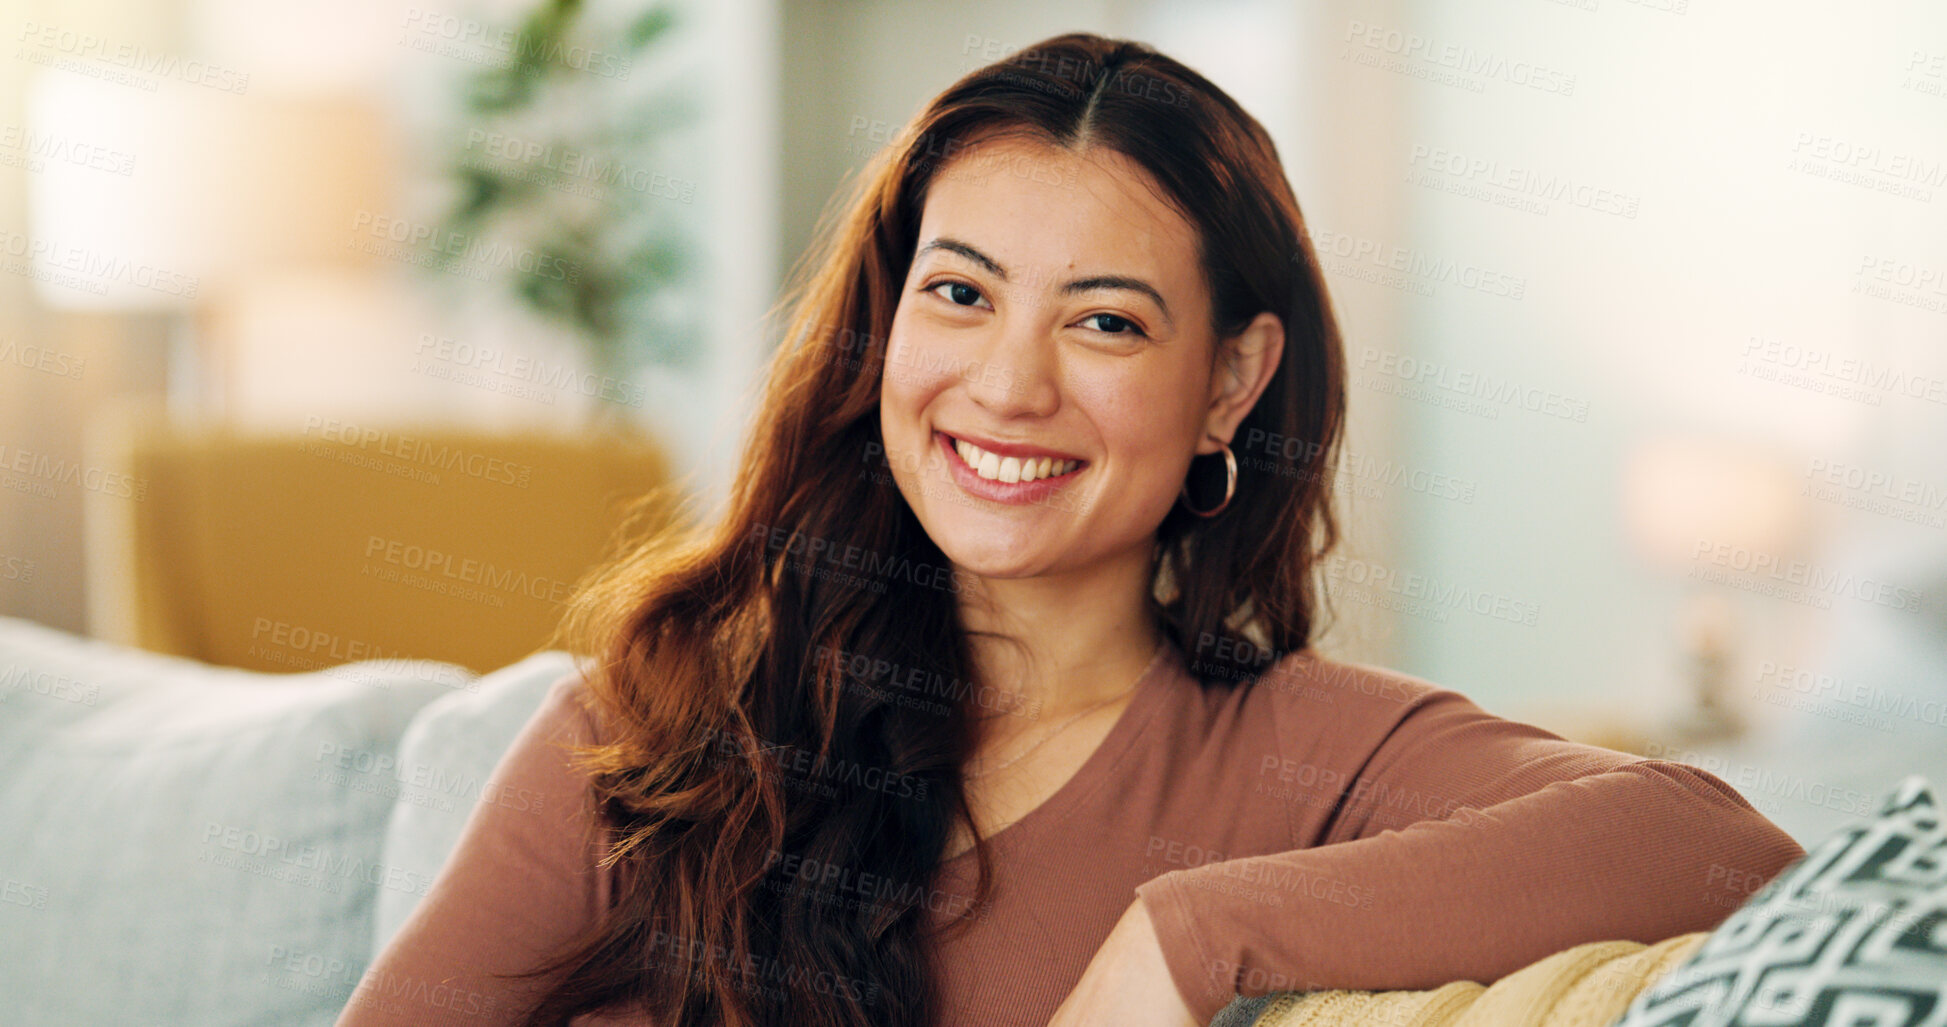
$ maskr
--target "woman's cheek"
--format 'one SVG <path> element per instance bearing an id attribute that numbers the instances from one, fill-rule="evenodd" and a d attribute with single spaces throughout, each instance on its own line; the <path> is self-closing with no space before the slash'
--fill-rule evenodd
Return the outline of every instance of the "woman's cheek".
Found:
<path id="1" fill-rule="evenodd" d="M 922 417 L 928 399 L 938 391 L 930 377 L 919 374 L 912 365 L 892 361 L 889 357 L 883 368 L 880 389 L 881 435 L 886 450 L 875 463 L 886 464 L 877 468 L 882 474 L 890 472 L 904 483 L 911 484 L 921 475 L 944 469 Z"/>
<path id="2" fill-rule="evenodd" d="M 901 395 L 912 397 L 915 405 L 923 405 L 926 399 L 951 384 L 956 379 L 955 370 L 966 363 L 965 359 L 957 357 L 946 340 L 930 338 L 924 332 L 900 331 L 897 325 L 890 336 L 882 372 L 882 389 L 897 389 Z"/>

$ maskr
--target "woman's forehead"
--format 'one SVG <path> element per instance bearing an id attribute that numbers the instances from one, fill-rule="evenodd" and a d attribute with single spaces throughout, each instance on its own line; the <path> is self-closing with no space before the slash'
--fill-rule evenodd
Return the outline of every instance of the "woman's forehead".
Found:
<path id="1" fill-rule="evenodd" d="M 946 238 L 973 245 L 996 262 L 1010 281 L 1032 282 L 1037 276 L 1064 276 L 1077 269 L 1142 276 L 1166 291 L 1195 289 L 1200 283 L 1196 230 L 1163 196 L 1150 175 L 1128 156 L 1099 145 L 1079 151 L 1011 136 L 979 142 L 961 149 L 930 183 L 921 216 L 920 245 Z"/>

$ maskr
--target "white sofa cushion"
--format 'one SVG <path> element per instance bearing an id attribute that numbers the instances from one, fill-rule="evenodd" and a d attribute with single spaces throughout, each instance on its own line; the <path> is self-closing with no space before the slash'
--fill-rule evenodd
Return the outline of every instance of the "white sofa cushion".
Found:
<path id="1" fill-rule="evenodd" d="M 386 864 L 424 880 L 435 878 L 460 837 L 469 816 L 482 799 L 481 789 L 519 732 L 540 705 L 553 683 L 576 670 L 571 654 L 564 651 L 545 651 L 479 678 L 477 690 L 449 694 L 427 705 L 413 720 L 400 740 L 396 774 L 404 781 L 385 834 L 383 857 Z M 372 952 L 376 955 L 396 933 L 424 895 L 424 890 L 380 889 L 373 927 Z"/>
<path id="2" fill-rule="evenodd" d="M 14 618 L 0 618 L 0 871 L 0 990 L 7 1024 L 329 1025 L 369 961 L 375 893 L 424 890 L 424 875 L 383 862 L 380 841 L 394 802 L 385 769 L 408 722 L 428 703 L 475 685 L 478 677 L 454 664 L 376 660 L 291 676 L 221 668 L 89 640 Z"/>

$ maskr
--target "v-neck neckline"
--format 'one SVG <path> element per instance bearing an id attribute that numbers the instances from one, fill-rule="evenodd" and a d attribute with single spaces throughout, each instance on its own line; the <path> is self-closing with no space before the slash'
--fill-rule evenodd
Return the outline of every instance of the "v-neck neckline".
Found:
<path id="1" fill-rule="evenodd" d="M 1132 697 L 1102 740 L 1078 768 L 1050 796 L 1021 816 L 980 839 L 991 846 L 1004 839 L 1012 841 L 1022 834 L 1020 829 L 1051 818 L 1065 815 L 1091 794 L 1131 747 L 1136 737 L 1153 714 L 1164 688 L 1172 676 L 1167 672 L 1181 665 L 1181 653 L 1175 642 L 1166 635 L 1164 641 L 1134 685 Z M 943 866 L 952 867 L 972 858 L 980 841 L 945 860 Z"/>

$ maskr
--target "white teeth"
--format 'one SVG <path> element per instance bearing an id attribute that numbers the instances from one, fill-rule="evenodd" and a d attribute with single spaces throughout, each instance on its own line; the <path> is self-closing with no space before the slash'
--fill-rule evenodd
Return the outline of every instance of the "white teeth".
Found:
<path id="1" fill-rule="evenodd" d="M 956 439 L 953 444 L 960 457 L 983 478 L 1007 483 L 1028 482 L 1065 474 L 1075 469 L 1079 462 L 1072 460 L 1056 460 L 1052 458 L 1024 459 L 1010 456 L 1005 458 L 983 450 L 969 442 Z"/>

